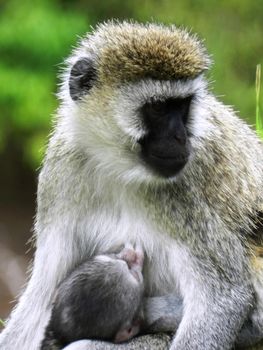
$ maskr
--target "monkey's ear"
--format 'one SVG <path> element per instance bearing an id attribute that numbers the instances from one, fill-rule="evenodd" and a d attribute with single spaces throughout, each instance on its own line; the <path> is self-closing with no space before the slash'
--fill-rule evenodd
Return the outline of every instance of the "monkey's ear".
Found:
<path id="1" fill-rule="evenodd" d="M 92 87 L 97 77 L 97 73 L 92 60 L 88 58 L 81 58 L 74 64 L 72 68 L 70 73 L 69 84 L 69 90 L 71 98 L 75 101 L 79 99 L 87 93 Z"/>

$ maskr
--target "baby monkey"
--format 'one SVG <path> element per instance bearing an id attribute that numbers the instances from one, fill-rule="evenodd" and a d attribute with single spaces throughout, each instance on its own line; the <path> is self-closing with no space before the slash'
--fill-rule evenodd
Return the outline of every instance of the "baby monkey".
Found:
<path id="1" fill-rule="evenodd" d="M 134 249 L 131 245 L 127 245 L 120 253 L 116 254 L 99 255 L 77 267 L 59 286 L 55 298 L 50 320 L 40 350 L 58 350 L 77 340 L 86 339 L 95 339 L 106 340 L 116 343 L 124 342 L 139 334 L 166 332 L 175 333 L 183 316 L 183 300 L 175 295 L 169 295 L 145 298 L 143 294 L 144 290 L 142 273 L 144 257 L 143 251 L 138 247 Z M 248 318 L 237 337 L 235 347 L 242 349 L 255 344 L 262 339 L 261 331 L 254 328 L 249 318 Z"/>
<path id="2" fill-rule="evenodd" d="M 142 316 L 143 288 L 143 280 L 142 271 L 144 256 L 142 250 L 138 248 L 134 249 L 128 245 L 119 254 L 100 255 L 96 256 L 92 259 L 83 263 L 66 278 L 60 285 L 57 290 L 49 323 L 46 329 L 44 339 L 41 346 L 41 350 L 60 349 L 74 341 L 82 339 L 96 339 L 107 340 L 118 343 L 128 340 L 139 333 Z"/>

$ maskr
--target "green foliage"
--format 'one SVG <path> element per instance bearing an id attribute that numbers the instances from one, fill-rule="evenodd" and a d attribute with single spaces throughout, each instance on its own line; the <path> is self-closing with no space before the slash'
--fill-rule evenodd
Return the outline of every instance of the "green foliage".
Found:
<path id="1" fill-rule="evenodd" d="M 58 65 L 70 51 L 71 46 L 75 43 L 79 34 L 83 34 L 88 26 L 84 16 L 73 11 L 63 11 L 52 1 L 34 1 L 33 7 L 31 1 L 9 0 L 0 13 L 0 45 L 1 49 L 0 62 L 0 103 L 1 107 L 0 122 L 0 152 L 7 144 L 8 139 L 14 138 L 18 148 L 23 147 L 25 160 L 31 163 L 34 167 L 39 164 L 42 155 L 37 150 L 43 146 L 50 127 L 50 116 L 56 108 L 56 100 L 54 94 L 57 84 L 56 77 L 58 70 Z"/>
<path id="2" fill-rule="evenodd" d="M 38 0 L 32 1 L 9 0 L 0 4 L 0 104 L 1 108 L 0 121 L 0 154 L 7 151 L 9 142 L 14 142 L 17 148 L 22 149 L 25 161 L 35 168 L 40 162 L 43 152 L 46 137 L 50 129 L 50 117 L 58 105 L 54 95 L 58 81 L 56 77 L 59 70 L 59 65 L 70 52 L 72 46 L 76 43 L 78 35 L 82 35 L 90 29 L 89 25 L 112 17 L 121 18 L 133 18 L 140 21 L 155 21 L 180 25 L 190 28 L 204 39 L 215 63 L 209 78 L 213 82 L 215 94 L 226 103 L 234 106 L 250 124 L 255 123 L 255 90 L 254 83 L 255 67 L 258 62 L 263 63 L 262 35 L 263 31 L 263 10 L 262 1 L 238 0 L 142 0 L 110 0 L 106 1 L 88 0 Z M 260 127 L 259 110 L 262 110 L 262 100 L 257 92 L 257 127 Z"/>
<path id="3" fill-rule="evenodd" d="M 0 318 L 0 325 L 4 327 L 5 326 L 5 322 Z"/>

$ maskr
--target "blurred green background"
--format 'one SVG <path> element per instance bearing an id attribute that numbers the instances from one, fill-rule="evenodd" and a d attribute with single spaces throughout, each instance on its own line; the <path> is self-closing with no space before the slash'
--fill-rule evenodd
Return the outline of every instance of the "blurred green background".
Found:
<path id="1" fill-rule="evenodd" d="M 166 23 L 173 23 L 187 27 L 204 39 L 206 45 L 214 60 L 214 66 L 209 76 L 214 92 L 219 98 L 239 111 L 241 116 L 251 124 L 255 124 L 255 77 L 256 65 L 263 62 L 263 0 L 103 0 L 22 0 L 0 1 L 0 182 L 0 317 L 6 317 L 11 307 L 8 303 L 17 293 L 24 280 L 25 267 L 32 254 L 32 250 L 25 256 L 26 248 L 25 243 L 30 236 L 34 212 L 37 171 L 41 161 L 47 136 L 51 129 L 51 117 L 57 108 L 56 94 L 58 81 L 57 77 L 62 62 L 69 54 L 77 39 L 98 22 L 111 18 L 128 19 L 132 18 L 141 21 L 160 21 Z M 262 97 L 259 106 L 262 111 Z"/>

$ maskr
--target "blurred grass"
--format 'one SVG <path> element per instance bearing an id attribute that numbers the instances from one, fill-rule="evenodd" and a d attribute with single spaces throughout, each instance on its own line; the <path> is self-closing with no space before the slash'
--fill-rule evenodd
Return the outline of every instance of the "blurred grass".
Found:
<path id="1" fill-rule="evenodd" d="M 154 21 L 182 25 L 191 29 L 205 39 L 205 43 L 215 62 L 208 79 L 213 82 L 213 91 L 227 104 L 234 105 L 245 120 L 251 124 L 255 124 L 255 95 L 254 70 L 257 63 L 263 63 L 263 5 L 262 0 L 209 0 L 125 0 L 110 0 L 106 1 L 88 0 L 42 0 L 28 1 L 12 0 L 0 1 L 0 120 L 0 155 L 9 151 L 9 143 L 15 144 L 15 148 L 20 149 L 25 163 L 32 168 L 36 168 L 41 160 L 47 135 L 50 130 L 50 116 L 55 112 L 57 105 L 55 94 L 58 81 L 56 77 L 60 68 L 59 64 L 67 57 L 79 36 L 90 30 L 90 26 L 113 17 L 122 19 L 131 17 L 140 21 Z M 261 128 L 259 114 L 262 109 L 262 101 L 258 91 L 257 98 L 257 128 Z"/>
<path id="2" fill-rule="evenodd" d="M 5 322 L 0 318 L 0 325 L 4 327 L 5 326 Z"/>

